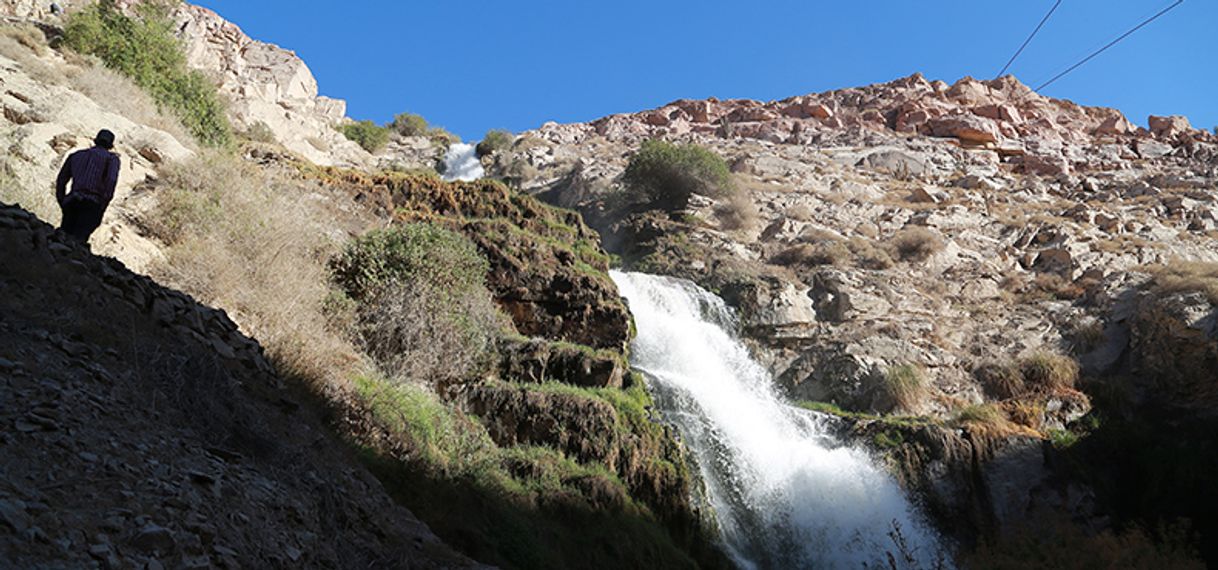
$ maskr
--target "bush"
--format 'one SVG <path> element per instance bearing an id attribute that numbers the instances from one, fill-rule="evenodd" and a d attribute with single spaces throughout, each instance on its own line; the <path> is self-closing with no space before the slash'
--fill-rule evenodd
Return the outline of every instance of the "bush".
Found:
<path id="1" fill-rule="evenodd" d="M 903 364 L 892 367 L 885 371 L 883 386 L 886 395 L 892 402 L 895 409 L 908 410 L 914 409 L 926 395 L 926 387 L 922 372 L 917 366 L 910 364 Z"/>
<path id="2" fill-rule="evenodd" d="M 986 363 L 976 368 L 973 373 L 987 395 L 996 399 L 1007 399 L 1019 397 L 1024 394 L 1026 389 L 1023 375 L 1017 367 L 995 363 Z"/>
<path id="3" fill-rule="evenodd" d="M 388 128 L 380 126 L 368 120 L 347 123 L 337 126 L 338 130 L 348 139 L 353 141 L 369 152 L 374 153 L 380 150 L 388 143 L 390 132 Z"/>
<path id="4" fill-rule="evenodd" d="M 772 259 L 774 263 L 785 266 L 800 265 L 810 266 L 829 265 L 840 265 L 850 259 L 851 253 L 840 241 L 827 241 L 813 244 L 799 244 L 783 250 Z"/>
<path id="5" fill-rule="evenodd" d="M 492 129 L 487 132 L 482 140 L 477 144 L 476 149 L 477 156 L 481 157 L 505 150 L 510 147 L 514 139 L 514 135 L 506 130 L 496 129 Z"/>
<path id="6" fill-rule="evenodd" d="M 720 222 L 720 227 L 725 230 L 739 230 L 750 231 L 757 228 L 759 221 L 759 212 L 756 206 L 745 192 L 733 192 L 722 202 L 716 206 L 714 211 Z"/>
<path id="7" fill-rule="evenodd" d="M 150 94 L 160 107 L 171 110 L 200 143 L 210 146 L 225 146 L 231 142 L 232 136 L 223 105 L 216 89 L 200 72 L 187 69 L 183 51 L 173 32 L 173 26 L 164 7 L 154 4 L 141 4 L 139 19 L 123 15 L 112 0 L 102 0 L 73 14 L 68 20 L 62 39 L 64 45 L 80 53 L 97 56 L 109 67 L 129 77 Z"/>
<path id="8" fill-rule="evenodd" d="M 351 298 L 363 303 L 391 283 L 417 282 L 438 284 L 443 291 L 462 292 L 484 286 L 489 264 L 473 244 L 464 236 L 429 223 L 407 223 L 373 231 L 351 242 L 331 264 L 334 280 Z"/>
<path id="9" fill-rule="evenodd" d="M 409 113 L 403 113 L 395 116 L 389 128 L 401 136 L 422 136 L 428 134 L 428 122 L 420 115 Z"/>
<path id="10" fill-rule="evenodd" d="M 485 285 L 488 264 L 468 238 L 434 225 L 425 223 L 409 223 L 373 232 L 354 241 L 332 264 L 334 279 L 358 304 L 356 332 L 366 351 L 385 370 L 397 379 L 436 382 L 464 379 L 485 363 L 498 329 L 499 317 L 490 292 Z"/>
<path id="11" fill-rule="evenodd" d="M 924 227 L 914 226 L 902 229 L 891 237 L 888 244 L 897 258 L 903 261 L 921 262 L 925 260 L 935 253 L 942 250 L 944 246 L 942 239 L 934 232 Z"/>
<path id="12" fill-rule="evenodd" d="M 1048 353 L 1037 353 L 1023 360 L 1020 364 L 1020 369 L 1024 380 L 1028 385 L 1049 391 L 1057 391 L 1073 389 L 1078 378 L 1079 372 L 1079 366 L 1073 359 L 1060 355 Z"/>
<path id="13" fill-rule="evenodd" d="M 672 212 L 685 208 L 691 195 L 696 194 L 719 198 L 728 196 L 734 189 L 734 184 L 728 168 L 723 159 L 707 149 L 693 144 L 677 145 L 658 140 L 648 140 L 643 143 L 639 150 L 630 160 L 622 177 L 630 198 L 649 206 Z"/>

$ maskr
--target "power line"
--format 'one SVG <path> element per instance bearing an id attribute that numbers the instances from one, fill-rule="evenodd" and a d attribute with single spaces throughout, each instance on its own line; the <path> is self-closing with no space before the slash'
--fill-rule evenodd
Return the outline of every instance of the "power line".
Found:
<path id="1" fill-rule="evenodd" d="M 1041 29 L 1060 5 L 1062 0 L 1057 1 L 1032 32 L 1029 36 L 997 75 L 996 77 L 1002 77 L 1016 59 L 1024 50 L 1035 36 Z"/>
<path id="2" fill-rule="evenodd" d="M 1183 0 L 1177 0 L 1175 3 L 1162 10 L 1139 24 L 1119 37 L 1072 66 L 1033 90 L 1038 92 L 1089 61 L 1137 31 L 1173 9 L 1185 1 Z"/>

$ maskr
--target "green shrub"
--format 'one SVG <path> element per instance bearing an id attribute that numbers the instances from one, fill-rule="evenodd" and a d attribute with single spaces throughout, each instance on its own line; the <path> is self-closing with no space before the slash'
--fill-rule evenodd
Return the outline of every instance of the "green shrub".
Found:
<path id="1" fill-rule="evenodd" d="M 362 301 L 390 282 L 422 282 L 435 283 L 445 290 L 457 292 L 484 286 L 489 264 L 471 241 L 462 235 L 430 223 L 405 223 L 367 233 L 349 244 L 343 253 L 332 262 L 331 266 L 336 283 L 357 301 Z"/>
<path id="2" fill-rule="evenodd" d="M 79 53 L 97 56 L 108 66 L 126 75 L 151 95 L 158 105 L 175 113 L 183 124 L 200 143 L 210 146 L 225 146 L 231 142 L 232 135 L 222 102 L 214 85 L 199 72 L 188 70 L 182 48 L 173 32 L 173 26 L 163 5 L 143 4 L 137 18 L 127 17 L 116 7 L 113 0 L 102 0 L 73 14 L 68 20 L 62 39 L 63 45 Z"/>
<path id="3" fill-rule="evenodd" d="M 401 136 L 422 136 L 428 134 L 428 122 L 422 116 L 411 113 L 403 113 L 395 116 L 389 127 Z"/>
<path id="4" fill-rule="evenodd" d="M 347 138 L 355 142 L 369 152 L 376 153 L 388 143 L 390 132 L 388 128 L 380 126 L 368 120 L 347 123 L 337 126 L 338 130 Z"/>
<path id="5" fill-rule="evenodd" d="M 482 140 L 477 144 L 476 151 L 479 157 L 489 155 L 506 149 L 510 147 L 514 139 L 514 135 L 506 130 L 496 129 L 492 129 L 487 132 Z"/>
<path id="6" fill-rule="evenodd" d="M 638 152 L 631 157 L 622 178 L 630 199 L 671 212 L 685 208 L 691 195 L 697 194 L 718 198 L 727 197 L 735 188 L 729 169 L 723 159 L 709 150 L 693 144 L 677 145 L 658 140 L 648 140 L 643 143 Z"/>
<path id="7" fill-rule="evenodd" d="M 366 352 L 385 370 L 398 379 L 431 382 L 463 379 L 486 365 L 499 324 L 498 313 L 485 282 L 489 265 L 470 240 L 461 235 L 428 223 L 410 223 L 372 232 L 352 242 L 331 265 L 336 284 L 358 303 L 355 331 Z"/>

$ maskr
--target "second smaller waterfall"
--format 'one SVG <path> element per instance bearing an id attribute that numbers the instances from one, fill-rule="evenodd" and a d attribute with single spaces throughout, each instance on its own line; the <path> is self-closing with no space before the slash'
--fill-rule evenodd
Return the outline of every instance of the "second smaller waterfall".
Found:
<path id="1" fill-rule="evenodd" d="M 454 143 L 449 148 L 445 156 L 444 163 L 445 167 L 442 177 L 444 181 L 472 181 L 483 177 L 485 173 L 476 151 L 476 145 L 468 143 Z"/>

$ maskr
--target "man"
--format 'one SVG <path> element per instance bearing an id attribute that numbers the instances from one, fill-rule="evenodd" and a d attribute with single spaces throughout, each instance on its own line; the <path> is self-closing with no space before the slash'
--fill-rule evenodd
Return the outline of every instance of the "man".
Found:
<path id="1" fill-rule="evenodd" d="M 94 139 L 95 147 L 72 153 L 64 163 L 56 180 L 56 198 L 62 210 L 62 221 L 60 229 L 80 242 L 86 244 L 91 234 L 100 226 L 103 215 L 114 194 L 120 168 L 119 157 L 112 152 L 115 136 L 111 131 L 102 129 Z M 66 193 L 69 180 L 73 181 L 71 194 Z"/>

